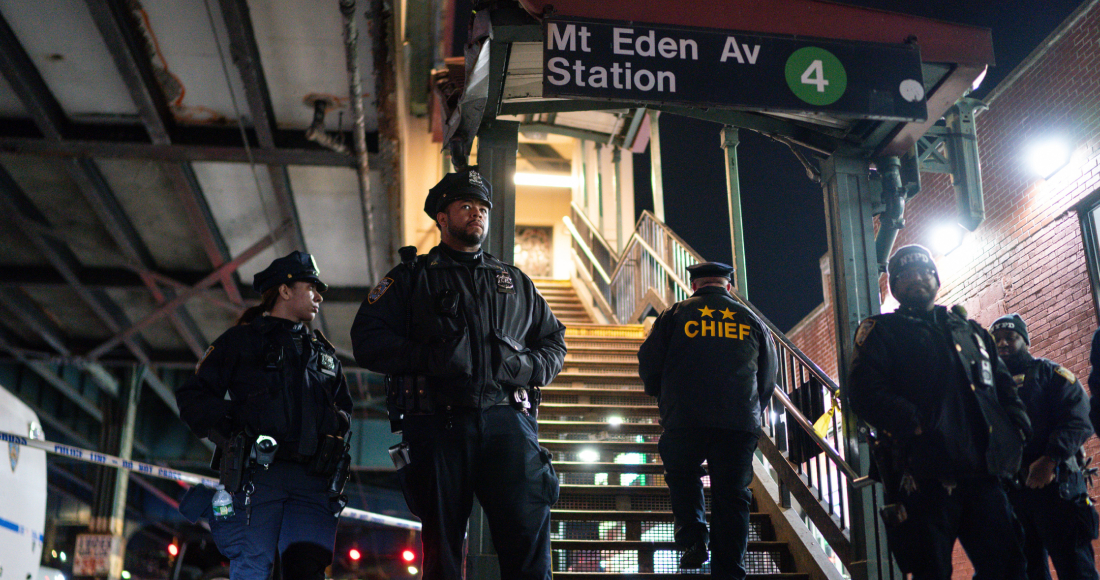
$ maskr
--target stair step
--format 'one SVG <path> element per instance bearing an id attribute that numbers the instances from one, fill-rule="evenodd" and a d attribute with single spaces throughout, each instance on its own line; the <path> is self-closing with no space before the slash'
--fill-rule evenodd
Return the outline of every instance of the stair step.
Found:
<path id="1" fill-rule="evenodd" d="M 592 572 L 565 572 L 553 571 L 554 579 L 572 580 L 698 580 L 702 577 L 709 577 L 701 572 L 691 573 L 614 573 Z M 790 572 L 786 573 L 768 573 L 760 574 L 748 573 L 745 580 L 809 580 L 810 576 L 805 573 Z"/>
<path id="2" fill-rule="evenodd" d="M 539 422 L 539 434 L 578 433 L 597 433 L 620 434 L 659 435 L 664 431 L 659 423 L 627 423 L 613 424 L 606 421 L 569 421 L 545 420 Z"/>
<path id="3" fill-rule="evenodd" d="M 601 452 L 614 453 L 645 453 L 658 454 L 658 442 L 608 441 L 583 441 L 552 439 L 540 439 L 539 444 L 552 451 L 575 452 L 586 449 L 595 449 Z"/>
<path id="4" fill-rule="evenodd" d="M 553 509 L 551 513 L 552 520 L 561 521 L 629 521 L 660 522 L 674 522 L 674 517 L 671 512 L 665 512 L 634 510 L 561 510 Z M 767 514 L 760 512 L 750 512 L 750 523 L 761 525 L 770 525 L 770 519 Z"/>
<path id="5" fill-rule="evenodd" d="M 551 540 L 552 549 L 575 550 L 668 550 L 683 551 L 680 547 L 671 541 L 621 540 Z M 748 550 L 757 552 L 764 551 L 782 551 L 787 549 L 787 542 L 771 541 L 749 540 L 748 545 Z"/>
<path id="6" fill-rule="evenodd" d="M 634 474 L 643 473 L 664 474 L 664 465 L 660 463 L 632 464 L 597 462 L 554 461 L 553 466 L 560 473 L 586 472 L 603 473 L 630 473 Z"/>
<path id="7" fill-rule="evenodd" d="M 601 338 L 629 338 L 641 340 L 645 338 L 645 334 L 642 325 L 604 325 L 591 323 L 571 326 L 566 329 L 566 337 L 578 337 Z"/>
<path id="8" fill-rule="evenodd" d="M 631 495 L 668 497 L 668 488 L 664 485 L 641 486 L 601 485 L 577 484 L 562 484 L 561 489 L 561 494 L 583 494 L 597 496 L 616 496 Z M 710 487 L 704 487 L 704 493 L 710 495 Z"/>

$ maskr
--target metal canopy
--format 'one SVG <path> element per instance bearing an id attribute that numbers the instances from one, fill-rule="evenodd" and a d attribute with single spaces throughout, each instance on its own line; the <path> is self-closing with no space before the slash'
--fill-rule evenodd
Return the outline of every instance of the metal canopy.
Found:
<path id="1" fill-rule="evenodd" d="M 851 120 L 825 115 L 764 113 L 727 109 L 658 105 L 649 108 L 744 127 L 828 154 L 842 147 L 865 151 L 870 155 L 902 155 L 910 151 L 917 141 L 981 77 L 988 66 L 994 63 L 990 30 L 817 0 L 750 0 L 736 3 L 736 10 L 725 0 L 703 0 L 673 7 L 659 0 L 589 2 L 585 0 L 518 0 L 524 10 L 494 9 L 491 19 L 491 50 L 479 54 L 490 62 L 469 64 L 466 70 L 483 73 L 490 79 L 484 116 L 622 108 L 623 104 L 575 99 L 549 99 L 541 97 L 542 59 L 542 32 L 538 22 L 543 14 L 642 23 L 897 44 L 913 41 L 920 46 L 929 120 L 917 122 Z"/>

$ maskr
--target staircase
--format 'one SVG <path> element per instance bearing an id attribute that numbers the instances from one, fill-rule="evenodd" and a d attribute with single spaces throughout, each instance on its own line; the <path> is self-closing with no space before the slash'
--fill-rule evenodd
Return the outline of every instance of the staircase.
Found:
<path id="1" fill-rule="evenodd" d="M 561 497 L 552 512 L 553 571 L 556 577 L 582 580 L 658 576 L 665 578 L 709 574 L 709 561 L 701 570 L 678 570 L 680 552 L 673 542 L 673 518 L 657 444 L 661 431 L 655 399 L 644 394 L 637 372 L 637 350 L 645 336 L 641 325 L 593 325 L 568 281 L 534 281 L 556 315 L 567 326 L 566 339 L 569 349 L 563 369 L 552 385 L 544 387 L 539 415 L 540 443 L 552 452 L 561 484 Z M 810 579 L 808 574 L 795 572 L 787 544 L 776 541 L 771 521 L 765 514 L 753 512 L 750 517 L 750 538 L 745 563 L 749 579 Z M 709 482 L 705 479 L 708 510 L 710 501 Z"/>

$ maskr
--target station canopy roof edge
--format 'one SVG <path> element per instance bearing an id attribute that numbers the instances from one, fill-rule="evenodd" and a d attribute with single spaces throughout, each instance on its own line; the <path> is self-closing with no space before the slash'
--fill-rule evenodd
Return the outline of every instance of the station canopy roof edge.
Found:
<path id="1" fill-rule="evenodd" d="M 910 151 L 919 138 L 964 95 L 994 62 L 991 31 L 987 29 L 819 0 L 701 0 L 673 5 L 663 0 L 517 0 L 522 11 L 493 9 L 504 17 L 492 16 L 491 44 L 507 50 L 507 58 L 492 57 L 485 51 L 468 53 L 467 86 L 479 80 L 488 82 L 484 118 L 531 115 L 542 112 L 608 110 L 614 103 L 603 98 L 543 96 L 544 52 L 541 23 L 544 17 L 628 23 L 687 29 L 730 31 L 773 37 L 829 39 L 852 44 L 913 45 L 918 47 L 927 117 L 901 120 L 823 111 L 794 111 L 789 108 L 723 106 L 719 104 L 686 105 L 682 102 L 617 102 L 619 109 L 643 107 L 741 127 L 778 137 L 826 154 L 845 147 L 876 155 L 903 155 Z M 490 63 L 476 61 L 488 56 Z M 476 80 L 479 72 L 488 78 Z"/>

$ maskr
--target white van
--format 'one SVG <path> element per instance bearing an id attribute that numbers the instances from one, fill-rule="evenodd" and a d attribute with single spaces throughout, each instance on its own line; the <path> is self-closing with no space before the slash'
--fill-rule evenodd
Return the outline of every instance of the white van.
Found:
<path id="1" fill-rule="evenodd" d="M 44 435 L 36 413 L 10 392 L 0 386 L 0 440 L 0 444 L 6 444 L 7 465 L 0 465 L 0 529 L 0 580 L 37 578 L 42 557 L 45 523 L 47 487 L 46 451 L 25 447 L 26 439 L 44 440 Z"/>

